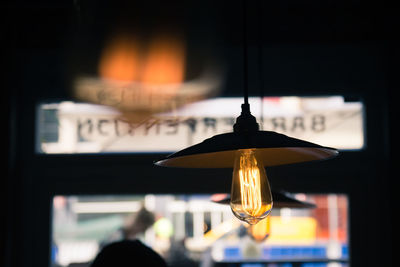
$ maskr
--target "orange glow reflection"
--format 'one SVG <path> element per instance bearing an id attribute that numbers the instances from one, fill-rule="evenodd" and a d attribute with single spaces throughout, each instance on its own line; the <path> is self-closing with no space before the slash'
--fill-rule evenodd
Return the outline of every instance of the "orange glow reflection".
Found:
<path id="1" fill-rule="evenodd" d="M 149 39 L 139 38 L 139 36 L 133 36 L 125 32 L 117 34 L 106 44 L 100 56 L 97 68 L 99 77 L 80 76 L 75 80 L 74 93 L 78 99 L 112 107 L 121 112 L 124 119 L 135 122 L 142 121 L 156 113 L 169 112 L 190 103 L 215 95 L 220 83 L 219 72 L 213 69 L 207 70 L 194 79 L 185 82 L 186 68 L 186 43 L 182 35 L 175 33 L 160 32 Z"/>
<path id="2" fill-rule="evenodd" d="M 143 72 L 141 81 L 146 84 L 163 84 L 180 83 L 184 80 L 185 58 L 185 50 L 183 42 L 176 38 L 172 38 L 167 36 L 160 36 L 153 40 L 149 47 L 148 55 L 143 65 Z"/>
<path id="3" fill-rule="evenodd" d="M 182 83 L 184 79 L 185 59 L 185 50 L 184 43 L 178 38 L 171 37 L 166 35 L 160 35 L 153 39 L 147 49 L 139 50 L 141 43 L 133 38 L 125 35 L 120 35 L 113 39 L 105 48 L 101 56 L 99 67 L 99 73 L 102 78 L 121 81 L 133 81 L 140 82 L 145 85 L 177 84 Z"/>
<path id="4" fill-rule="evenodd" d="M 109 44 L 103 51 L 99 65 L 99 72 L 101 77 L 107 79 L 123 81 L 133 81 L 138 78 L 139 70 L 139 56 L 138 43 L 132 38 L 125 36 L 121 35 L 114 39 Z"/>
<path id="5" fill-rule="evenodd" d="M 249 226 L 248 228 L 248 232 L 249 234 L 255 241 L 260 242 L 264 241 L 265 240 L 269 237 L 270 233 L 270 228 L 271 220 L 270 215 L 264 219 L 258 222 L 257 224 Z"/>

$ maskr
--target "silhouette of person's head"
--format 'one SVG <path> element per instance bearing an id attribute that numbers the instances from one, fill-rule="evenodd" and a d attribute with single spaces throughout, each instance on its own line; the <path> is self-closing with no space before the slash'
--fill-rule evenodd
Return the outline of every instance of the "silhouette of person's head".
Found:
<path id="1" fill-rule="evenodd" d="M 137 266 L 166 267 L 167 265 L 164 259 L 152 249 L 146 246 L 138 240 L 125 240 L 113 243 L 112 243 L 105 246 L 96 257 L 90 267 L 124 267 Z"/>

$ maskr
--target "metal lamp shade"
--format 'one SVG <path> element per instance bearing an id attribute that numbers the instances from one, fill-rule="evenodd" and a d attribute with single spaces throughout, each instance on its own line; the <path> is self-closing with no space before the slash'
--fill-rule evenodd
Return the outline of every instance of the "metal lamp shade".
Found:
<path id="1" fill-rule="evenodd" d="M 277 192 L 272 190 L 272 197 L 274 201 L 274 205 L 273 203 L 274 208 L 289 208 L 306 209 L 310 209 L 317 208 L 315 204 L 309 202 L 301 201 L 291 196 L 289 193 L 282 191 Z M 230 196 L 231 195 L 227 194 L 222 198 L 218 199 L 213 199 L 212 197 L 212 201 L 216 203 L 228 205 L 230 204 Z"/>
<path id="2" fill-rule="evenodd" d="M 154 163 L 159 166 L 189 168 L 228 168 L 233 167 L 237 150 L 242 149 L 255 149 L 256 157 L 262 161 L 265 167 L 291 164 L 312 161 L 324 160 L 337 156 L 338 152 L 336 149 L 322 146 L 274 132 L 270 131 L 253 131 L 249 132 L 235 132 L 216 135 L 200 143 L 184 149 L 168 156 Z"/>

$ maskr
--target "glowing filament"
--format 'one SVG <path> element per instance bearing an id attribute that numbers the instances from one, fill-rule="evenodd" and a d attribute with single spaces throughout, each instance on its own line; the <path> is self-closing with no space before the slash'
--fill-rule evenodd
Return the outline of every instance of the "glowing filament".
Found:
<path id="1" fill-rule="evenodd" d="M 261 197 L 260 174 L 259 170 L 253 167 L 249 167 L 251 168 L 246 168 L 239 170 L 239 176 L 241 188 L 241 194 L 242 204 L 244 211 L 248 214 L 252 216 L 257 216 L 257 215 L 261 209 Z M 242 160 L 244 165 L 246 163 L 241 157 L 241 162 Z"/>

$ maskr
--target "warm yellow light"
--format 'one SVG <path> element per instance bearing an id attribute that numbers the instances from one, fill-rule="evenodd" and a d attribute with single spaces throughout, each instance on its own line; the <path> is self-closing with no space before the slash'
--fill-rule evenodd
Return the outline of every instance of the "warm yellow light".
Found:
<path id="1" fill-rule="evenodd" d="M 249 234 L 255 241 L 260 242 L 261 242 L 265 240 L 269 237 L 270 233 L 271 221 L 271 217 L 270 215 L 260 221 L 256 224 L 249 227 L 248 228 L 248 232 Z"/>
<path id="2" fill-rule="evenodd" d="M 254 224 L 268 215 L 272 208 L 272 195 L 263 163 L 256 157 L 255 149 L 243 149 L 238 151 L 235 160 L 233 173 L 230 205 L 233 212 L 237 218 L 250 224 Z"/>

